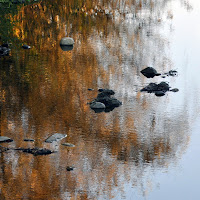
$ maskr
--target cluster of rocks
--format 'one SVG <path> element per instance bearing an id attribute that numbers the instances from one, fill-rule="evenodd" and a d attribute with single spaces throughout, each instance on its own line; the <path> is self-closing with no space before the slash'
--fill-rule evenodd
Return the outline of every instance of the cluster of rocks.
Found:
<path id="1" fill-rule="evenodd" d="M 12 150 L 16 150 L 21 151 L 27 153 L 33 154 L 35 156 L 42 155 L 46 155 L 56 152 L 49 149 L 36 147 L 34 148 L 20 148 L 22 147 L 16 148 L 9 148 L 1 146 L 0 147 L 0 153 L 5 151 Z M 67 136 L 66 134 L 56 133 L 52 135 L 45 140 L 46 143 L 50 143 L 55 142 L 61 140 Z M 0 136 L 0 143 L 11 142 L 13 142 L 13 139 L 10 138 L 5 136 Z M 62 145 L 70 147 L 75 147 L 75 145 L 68 143 L 63 143 Z M 34 142 L 34 140 L 32 139 L 24 139 L 24 141 L 29 142 Z"/>
<path id="2" fill-rule="evenodd" d="M 162 82 L 158 84 L 154 83 L 151 83 L 145 87 L 141 89 L 141 92 L 145 91 L 143 92 L 153 93 L 157 96 L 164 96 L 167 91 L 176 92 L 180 91 L 176 88 L 172 89 L 171 90 L 169 84 L 163 81 Z M 170 70 L 169 72 L 162 74 L 157 72 L 154 68 L 150 67 L 144 68 L 146 69 L 141 70 L 141 72 L 145 77 L 149 78 L 153 78 L 153 77 L 162 75 L 163 79 L 166 76 L 177 76 L 177 74 L 178 74 L 176 70 Z"/>
<path id="3" fill-rule="evenodd" d="M 90 104 L 90 108 L 96 112 L 96 113 L 103 112 L 109 112 L 113 110 L 113 109 L 122 105 L 122 102 L 115 98 L 110 96 L 112 96 L 116 93 L 112 90 L 108 89 L 99 89 L 98 91 L 99 93 L 95 99 L 88 104 Z"/>
<path id="4" fill-rule="evenodd" d="M 156 76 L 162 76 L 162 78 L 165 78 L 167 76 L 177 76 L 178 72 L 175 70 L 171 70 L 168 72 L 162 74 L 157 72 L 153 67 L 148 67 L 142 70 L 141 71 L 141 72 L 144 76 L 148 78 L 152 78 Z"/>
<path id="5" fill-rule="evenodd" d="M 11 148 L 5 147 L 0 145 L 0 153 L 2 153 L 11 150 L 20 151 L 22 152 L 31 154 L 35 156 L 46 155 L 47 155 L 57 152 L 46 148 L 41 148 L 37 147 L 33 148 L 20 148 L 22 147 L 16 148 Z M 66 134 L 56 133 L 52 135 L 45 140 L 46 143 L 50 143 L 55 142 L 61 140 L 67 136 Z M 11 142 L 13 142 L 13 139 L 10 138 L 5 136 L 0 136 L 0 143 Z M 68 143 L 62 143 L 62 145 L 69 147 L 75 147 L 75 145 Z M 66 169 L 67 171 L 71 171 L 74 170 L 75 167 L 73 166 L 67 166 Z M 24 141 L 29 142 L 34 142 L 34 140 L 32 139 L 24 139 Z"/>

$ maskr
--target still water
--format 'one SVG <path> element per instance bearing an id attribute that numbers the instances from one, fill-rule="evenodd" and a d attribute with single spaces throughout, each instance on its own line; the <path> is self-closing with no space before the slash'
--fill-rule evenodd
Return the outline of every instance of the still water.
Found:
<path id="1" fill-rule="evenodd" d="M 13 138 L 13 142 L 0 144 L 5 147 L 14 148 L 22 147 L 27 148 L 39 147 L 53 150 L 57 152 L 44 156 L 35 156 L 21 152 L 12 150 L 0 153 L 0 200 L 82 200 L 86 199 L 97 200 L 119 200 L 123 199 L 132 200 L 180 200 L 199 199 L 200 138 L 199 134 L 200 122 L 200 82 L 199 78 L 200 66 L 200 28 L 199 24 L 200 14 L 200 0 L 155 0 L 141 0 L 83 1 L 67 0 L 51 1 L 45 0 L 17 6 L 11 14 L 7 13 L 1 16 L 1 42 L 7 41 L 12 43 L 10 56 L 1 58 L 0 63 L 1 127 L 1 135 Z M 96 97 L 98 88 L 109 88 L 115 91 L 115 97 L 121 101 L 123 105 L 110 112 L 95 113 L 87 104 Z M 167 92 L 165 96 L 161 97 L 139 91 L 151 82 L 158 83 L 165 80 L 173 88 L 179 88 L 179 93 Z M 170 70 L 178 70 L 178 76 L 156 77 L 148 79 L 139 72 L 147 66 L 153 66 L 159 73 L 164 73 Z M 71 51 L 62 51 L 59 44 L 61 38 L 67 36 L 72 37 L 76 43 Z M 68 134 L 66 138 L 61 141 L 48 144 L 43 141 L 54 133 Z M 22 43 L 30 45 L 32 49 L 26 50 L 21 48 Z M 66 142 L 74 144 L 75 148 L 61 145 Z M 35 142 L 25 142 L 24 138 L 32 138 Z M 67 171 L 66 166 L 74 166 L 73 171 Z M 94 88 L 93 92 L 87 89 Z"/>

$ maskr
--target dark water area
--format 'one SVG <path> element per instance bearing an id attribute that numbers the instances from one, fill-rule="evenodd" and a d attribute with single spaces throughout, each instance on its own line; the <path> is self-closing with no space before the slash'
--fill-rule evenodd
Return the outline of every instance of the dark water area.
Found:
<path id="1" fill-rule="evenodd" d="M 12 142 L 0 144 L 0 200 L 76 200 L 82 199 L 101 200 L 136 200 L 144 199 L 157 200 L 178 200 L 199 199 L 199 192 L 198 188 L 200 163 L 198 159 L 200 151 L 199 118 L 200 107 L 199 98 L 200 87 L 199 76 L 200 28 L 199 24 L 200 12 L 200 2 L 196 0 L 159 0 L 155 1 L 147 0 L 115 0 L 87 1 L 65 0 L 53 1 L 46 0 L 42 1 L 31 1 L 24 4 L 6 5 L 0 3 L 0 45 L 9 42 L 10 56 L 0 56 L 0 106 L 1 124 L 0 135 L 12 138 Z M 96 98 L 99 88 L 107 88 L 116 91 L 114 96 L 123 104 L 109 112 L 95 113 L 88 103 Z M 150 83 L 159 83 L 163 81 L 167 82 L 171 88 L 179 88 L 178 92 L 167 92 L 163 97 L 158 97 L 152 94 L 139 91 Z M 46 148 L 55 152 L 51 154 L 34 156 L 25 152 L 13 150 L 19 148 Z M 147 66 L 153 67 L 163 75 L 148 79 L 139 72 Z M 75 43 L 71 49 L 64 52 L 60 46 L 60 40 L 65 36 L 73 38 Z M 50 143 L 44 142 L 47 138 L 56 133 L 66 134 L 67 138 Z M 175 76 L 167 76 L 163 74 L 175 69 L 179 73 Z M 20 48 L 24 44 L 31 45 L 30 49 Z M 73 144 L 64 147 L 63 143 Z M 3 152 L 4 147 L 11 149 Z M 23 141 L 30 138 L 34 141 Z"/>

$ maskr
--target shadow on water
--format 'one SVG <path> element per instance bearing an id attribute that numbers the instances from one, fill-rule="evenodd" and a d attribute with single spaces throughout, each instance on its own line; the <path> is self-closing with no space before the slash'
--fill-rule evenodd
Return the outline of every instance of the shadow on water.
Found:
<path id="1" fill-rule="evenodd" d="M 140 73 L 144 66 L 152 65 L 160 71 L 170 71 L 173 65 L 166 52 L 167 42 L 159 32 L 160 28 L 173 20 L 168 7 L 169 1 L 159 1 L 156 5 L 149 1 L 109 1 L 69 1 L 65 0 L 53 1 L 46 0 L 18 7 L 9 17 L 9 26 L 5 28 L 1 34 L 4 41 L 10 40 L 16 47 L 11 49 L 11 55 L 7 58 L 1 58 L 0 76 L 1 108 L 1 135 L 10 137 L 15 141 L 3 146 L 28 148 L 43 147 L 57 151 L 57 153 L 51 155 L 34 157 L 17 151 L 8 151 L 1 154 L 1 173 L 0 177 L 1 199 L 10 199 L 14 196 L 23 199 L 109 199 L 114 198 L 118 195 L 117 190 L 123 197 L 125 184 L 130 181 L 142 194 L 149 186 L 141 186 L 151 174 L 145 174 L 147 169 L 151 168 L 152 173 L 159 169 L 167 170 L 167 165 L 173 164 L 182 154 L 187 147 L 189 139 L 189 116 L 186 102 L 178 106 L 174 103 L 173 98 L 176 94 L 170 94 L 166 97 L 160 98 L 150 94 L 144 94 L 139 91 L 149 83 Z M 94 113 L 87 103 L 96 97 L 98 88 L 114 89 L 116 97 L 124 104 L 110 112 Z M 58 143 L 45 144 L 44 140 L 53 133 L 60 133 L 69 135 L 63 141 L 75 144 L 74 148 L 62 146 Z M 76 41 L 72 49 L 61 49 L 59 45 L 61 38 L 69 35 Z M 21 48 L 21 42 L 29 45 L 33 48 L 26 50 Z M 33 138 L 35 142 L 25 142 L 23 138 Z M 74 166 L 73 171 L 66 170 L 67 166 Z M 91 93 L 87 88 L 96 89 Z M 171 77 L 170 81 L 174 81 L 177 77 Z M 160 77 L 153 79 L 158 82 Z M 15 22 L 14 27 L 11 22 Z"/>

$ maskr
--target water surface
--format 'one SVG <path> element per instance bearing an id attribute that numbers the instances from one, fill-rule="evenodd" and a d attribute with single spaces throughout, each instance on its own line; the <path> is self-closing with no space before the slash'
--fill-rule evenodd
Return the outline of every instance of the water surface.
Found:
<path id="1" fill-rule="evenodd" d="M 57 1 L 41 1 L 24 5 L 19 5 L 15 11 L 6 17 L 14 23 L 9 33 L 12 44 L 10 57 L 1 58 L 0 64 L 1 116 L 1 135 L 10 137 L 15 141 L 1 146 L 13 148 L 20 147 L 37 147 L 48 148 L 58 152 L 45 156 L 35 156 L 16 151 L 8 151 L 1 153 L 0 190 L 0 199 L 32 199 L 64 200 L 71 199 L 137 199 L 198 199 L 199 194 L 198 190 L 199 142 L 198 130 L 200 105 L 199 100 L 199 42 L 200 28 L 198 24 L 200 4 L 197 0 L 185 1 L 178 0 L 174 1 L 95 1 L 89 2 L 61 0 Z M 110 112 L 95 113 L 87 104 L 96 97 L 98 88 L 107 88 L 112 89 L 116 92 L 115 97 L 124 103 L 119 107 Z M 178 93 L 168 92 L 164 97 L 157 97 L 153 94 L 143 93 L 139 91 L 151 82 L 158 83 L 165 80 L 173 88 L 179 88 Z M 139 72 L 147 66 L 152 66 L 159 72 L 163 73 L 172 70 L 178 70 L 178 76 L 161 78 L 161 76 L 148 79 Z M 69 51 L 63 51 L 60 47 L 59 42 L 64 35 L 71 37 L 76 41 L 73 49 Z M 61 142 L 45 143 L 45 139 L 55 133 L 68 134 Z M 26 50 L 21 48 L 22 43 L 30 45 L 32 49 Z M 76 147 L 67 147 L 60 144 L 65 142 L 72 143 Z M 5 33 L 8 29 L 3 29 L 2 42 L 8 39 Z M 24 138 L 31 138 L 36 142 L 24 142 Z M 70 172 L 66 170 L 66 166 L 73 166 L 74 170 Z M 93 92 L 87 89 L 94 88 Z"/>

